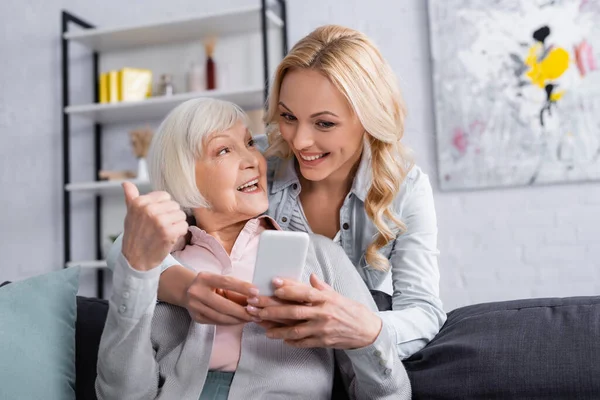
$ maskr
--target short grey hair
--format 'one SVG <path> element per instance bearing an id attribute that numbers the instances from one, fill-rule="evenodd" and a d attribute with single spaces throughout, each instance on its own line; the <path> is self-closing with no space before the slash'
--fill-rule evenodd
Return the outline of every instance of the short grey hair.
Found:
<path id="1" fill-rule="evenodd" d="M 239 122 L 244 123 L 248 128 L 248 120 L 244 111 L 236 104 L 226 101 L 209 98 L 196 98 L 185 102 L 179 105 L 170 112 L 161 124 L 153 138 L 147 158 L 150 180 L 154 190 L 166 191 L 188 214 L 191 209 L 202 207 L 210 207 L 204 196 L 197 190 L 195 168 L 196 160 L 201 156 L 204 138 L 211 134 L 226 131 Z"/>

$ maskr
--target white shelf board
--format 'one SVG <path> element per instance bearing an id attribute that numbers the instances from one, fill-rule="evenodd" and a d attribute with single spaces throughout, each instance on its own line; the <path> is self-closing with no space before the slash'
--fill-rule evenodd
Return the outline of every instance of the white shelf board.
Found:
<path id="1" fill-rule="evenodd" d="M 105 260 L 92 260 L 88 261 L 75 261 L 69 262 L 65 265 L 68 267 L 74 267 L 79 266 L 82 268 L 91 268 L 89 269 L 98 268 L 107 268 L 107 264 Z"/>
<path id="2" fill-rule="evenodd" d="M 121 185 L 124 181 L 116 180 L 111 181 L 101 181 L 89 182 L 73 183 L 65 185 L 65 189 L 70 192 L 85 192 L 108 193 L 121 193 L 122 189 Z M 148 192 L 151 188 L 149 181 L 135 180 L 128 180 L 135 184 L 139 188 L 140 192 Z"/>
<path id="3" fill-rule="evenodd" d="M 233 102 L 246 110 L 255 110 L 264 107 L 264 88 L 250 88 L 239 90 L 216 90 L 184 93 L 167 96 L 155 97 L 140 101 L 99 104 L 75 105 L 66 107 L 64 111 L 72 116 L 79 116 L 100 123 L 115 123 L 132 122 L 153 119 L 162 119 L 176 106 L 188 100 L 200 97 L 210 97 Z"/>
<path id="4" fill-rule="evenodd" d="M 168 44 L 166 43 L 200 40 L 208 36 L 221 36 L 255 31 L 259 32 L 261 28 L 261 7 L 256 7 L 246 8 L 197 16 L 190 18 L 127 27 L 96 29 L 89 29 L 64 33 L 64 38 L 81 44 L 95 51 L 107 51 L 120 50 L 135 47 Z M 271 10 L 267 10 L 267 28 L 279 28 L 283 26 L 282 20 Z"/>

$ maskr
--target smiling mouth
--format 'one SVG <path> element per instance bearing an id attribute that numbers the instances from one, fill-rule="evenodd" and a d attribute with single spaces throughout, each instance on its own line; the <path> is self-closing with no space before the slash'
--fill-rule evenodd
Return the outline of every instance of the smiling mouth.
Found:
<path id="1" fill-rule="evenodd" d="M 258 189 L 258 184 L 259 180 L 260 179 L 256 178 L 238 187 L 237 190 L 243 192 L 252 192 Z"/>
<path id="2" fill-rule="evenodd" d="M 330 154 L 331 153 L 324 153 L 317 155 L 307 156 L 300 154 L 300 156 L 303 160 L 308 161 L 314 161 L 322 158 Z"/>

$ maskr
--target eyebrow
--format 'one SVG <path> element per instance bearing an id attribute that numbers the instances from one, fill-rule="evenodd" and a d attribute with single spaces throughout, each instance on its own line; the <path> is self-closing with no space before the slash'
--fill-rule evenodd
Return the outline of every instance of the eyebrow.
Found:
<path id="1" fill-rule="evenodd" d="M 210 139 L 209 140 L 208 138 L 207 145 L 211 143 L 214 140 L 221 138 L 230 138 L 230 135 L 227 135 L 222 133 L 218 133 L 218 134 L 211 135 Z M 244 138 L 244 139 L 248 136 L 250 136 L 252 139 L 252 134 L 250 130 L 246 127 Z"/>
<path id="2" fill-rule="evenodd" d="M 221 133 L 218 134 L 210 135 L 210 137 L 206 143 L 209 144 L 214 140 L 221 138 L 226 138 L 229 136 Z"/>
<path id="3" fill-rule="evenodd" d="M 320 112 L 315 113 L 311 115 L 310 114 L 310 118 L 314 118 L 323 115 L 330 115 L 339 118 L 336 114 L 330 111 L 322 111 Z M 279 104 L 291 113 L 293 114 L 293 113 L 284 103 L 280 101 Z"/>

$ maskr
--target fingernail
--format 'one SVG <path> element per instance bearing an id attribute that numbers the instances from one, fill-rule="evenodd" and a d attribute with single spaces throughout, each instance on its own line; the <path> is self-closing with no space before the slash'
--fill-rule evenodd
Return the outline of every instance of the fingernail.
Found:
<path id="1" fill-rule="evenodd" d="M 273 281 L 274 285 L 279 286 L 283 285 L 283 280 L 279 278 L 274 278 Z"/>
<path id="2" fill-rule="evenodd" d="M 251 288 L 250 291 L 251 294 L 256 297 L 257 296 L 259 295 L 259 290 L 256 288 Z"/>
<path id="3" fill-rule="evenodd" d="M 266 335 L 268 338 L 274 338 L 275 336 L 272 332 L 268 332 L 267 330 Z"/>
<path id="4" fill-rule="evenodd" d="M 259 310 L 255 307 L 251 305 L 248 305 L 246 308 L 248 312 L 253 313 L 257 313 L 258 311 Z"/>
<path id="5" fill-rule="evenodd" d="M 252 317 L 252 321 L 257 322 L 262 322 L 262 319 L 261 319 L 257 317 Z"/>
<path id="6" fill-rule="evenodd" d="M 259 303 L 259 299 L 256 297 L 252 297 L 247 299 L 247 303 L 257 305 Z"/>

